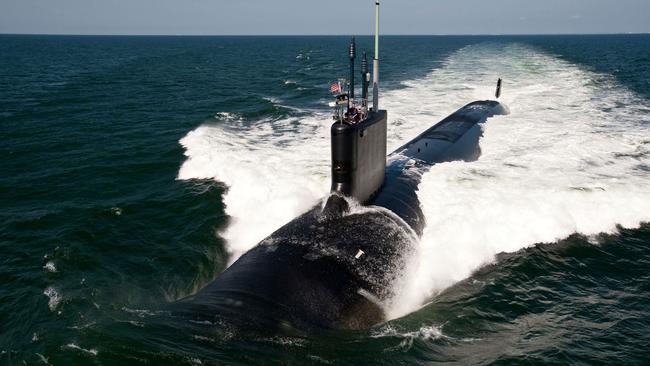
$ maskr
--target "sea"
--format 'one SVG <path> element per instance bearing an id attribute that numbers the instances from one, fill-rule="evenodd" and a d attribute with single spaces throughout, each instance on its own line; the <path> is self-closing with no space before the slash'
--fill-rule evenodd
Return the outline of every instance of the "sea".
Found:
<path id="1" fill-rule="evenodd" d="M 503 78 L 502 100 L 511 114 L 492 118 L 484 126 L 479 160 L 438 164 L 424 175 L 417 192 L 428 223 L 402 279 L 397 298 L 387 309 L 390 320 L 367 330 L 322 332 L 317 334 L 241 334 L 219 322 L 179 320 L 164 307 L 203 288 L 238 257 L 280 226 L 324 200 L 330 185 L 329 129 L 332 122 L 330 83 L 348 76 L 347 36 L 225 37 L 0 35 L 0 365 L 649 365 L 650 357 L 650 35 L 466 36 L 388 36 L 381 38 L 381 106 L 389 111 L 388 147 L 391 151 L 472 100 L 493 99 L 497 78 Z M 372 55 L 372 37 L 357 37 L 357 49 Z"/>

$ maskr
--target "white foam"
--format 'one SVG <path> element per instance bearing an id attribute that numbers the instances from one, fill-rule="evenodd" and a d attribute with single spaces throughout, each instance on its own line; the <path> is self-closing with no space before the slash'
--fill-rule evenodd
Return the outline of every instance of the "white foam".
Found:
<path id="1" fill-rule="evenodd" d="M 443 334 L 441 329 L 435 326 L 429 325 L 423 325 L 416 331 L 409 332 L 399 331 L 390 324 L 386 324 L 371 334 L 371 338 L 397 338 L 402 339 L 398 346 L 394 348 L 404 351 L 411 349 L 415 341 L 430 341 L 448 337 Z"/>
<path id="2" fill-rule="evenodd" d="M 178 175 L 179 179 L 216 179 L 228 185 L 228 191 L 223 198 L 227 213 L 232 219 L 226 230 L 221 234 L 227 241 L 233 260 L 287 222 L 316 204 L 327 192 L 329 184 L 329 162 L 328 115 L 324 114 L 300 119 L 289 119 L 272 123 L 259 123 L 244 131 L 233 131 L 218 125 L 204 125 L 191 132 L 180 141 L 185 148 L 187 159 L 182 166 Z"/>
<path id="3" fill-rule="evenodd" d="M 514 44 L 499 50 L 481 46 L 468 47 L 451 57 L 446 67 L 431 74 L 429 80 L 443 86 L 463 84 L 467 87 L 453 97 L 468 100 L 475 99 L 482 90 L 482 80 L 496 80 L 498 70 L 505 79 L 504 98 L 511 110 L 510 116 L 492 118 L 484 127 L 485 134 L 481 142 L 482 156 L 474 163 L 456 162 L 436 165 L 423 177 L 418 194 L 428 223 L 406 282 L 409 286 L 400 295 L 399 305 L 392 309 L 392 316 L 397 317 L 417 309 L 423 301 L 454 283 L 470 276 L 473 271 L 490 262 L 501 252 L 513 252 L 536 243 L 553 242 L 577 232 L 588 235 L 616 231 L 616 224 L 635 228 L 640 222 L 650 220 L 650 172 L 639 168 L 650 164 L 650 128 L 641 124 L 649 108 L 648 102 L 637 97 L 605 76 L 583 70 L 574 65 Z M 434 85 L 424 95 L 438 95 L 443 91 Z"/>
<path id="4" fill-rule="evenodd" d="M 48 261 L 43 267 L 45 270 L 51 273 L 56 273 L 57 271 L 57 269 L 54 262 L 52 261 Z"/>
<path id="5" fill-rule="evenodd" d="M 587 234 L 615 231 L 617 223 L 630 228 L 650 219 L 650 172 L 649 104 L 605 75 L 599 75 L 522 45 L 481 44 L 463 48 L 450 56 L 443 66 L 422 79 L 405 81 L 402 89 L 382 92 L 382 106 L 389 110 L 389 150 L 394 149 L 466 103 L 474 100 L 492 98 L 497 77 L 504 77 L 503 99 L 510 108 L 510 116 L 492 118 L 485 126 L 485 135 L 481 143 L 483 154 L 476 163 L 455 162 L 437 165 L 424 176 L 418 193 L 428 222 L 416 256 L 402 284 L 406 283 L 390 312 L 393 318 L 417 309 L 424 300 L 469 275 L 479 267 L 494 260 L 495 253 L 515 251 L 539 242 L 552 242 L 576 232 Z M 329 112 L 314 112 L 308 117 L 254 123 L 251 127 L 235 129 L 227 125 L 203 125 L 181 139 L 187 158 L 179 172 L 178 179 L 216 179 L 230 188 L 223 198 L 231 222 L 223 234 L 234 259 L 285 223 L 314 205 L 327 193 L 329 182 Z"/>
<path id="6" fill-rule="evenodd" d="M 243 117 L 240 115 L 236 113 L 228 112 L 219 112 L 215 114 L 214 118 L 218 120 L 230 121 L 242 121 Z"/>
<path id="7" fill-rule="evenodd" d="M 48 297 L 48 306 L 51 311 L 55 311 L 57 307 L 60 302 L 61 298 L 60 294 L 58 293 L 56 289 L 50 286 L 51 287 L 47 287 L 44 291 L 43 294 Z"/>
<path id="8" fill-rule="evenodd" d="M 39 353 L 35 353 L 35 354 L 43 364 L 49 365 L 49 358 Z"/>
<path id="9" fill-rule="evenodd" d="M 94 356 L 97 356 L 98 352 L 96 349 L 86 349 L 81 347 L 74 343 L 70 343 L 66 345 L 61 348 L 73 349 L 72 350 L 80 351 L 80 352 Z"/>
<path id="10" fill-rule="evenodd" d="M 144 309 L 133 309 L 125 307 L 122 307 L 121 310 L 122 310 L 129 313 L 134 314 L 141 318 L 147 317 L 150 316 L 154 316 L 163 312 L 159 311 L 155 311 Z"/>

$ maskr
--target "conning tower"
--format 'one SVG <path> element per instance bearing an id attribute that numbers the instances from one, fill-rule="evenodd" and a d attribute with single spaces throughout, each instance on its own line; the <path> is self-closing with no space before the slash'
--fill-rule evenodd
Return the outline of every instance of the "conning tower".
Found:
<path id="1" fill-rule="evenodd" d="M 362 83 L 362 90 L 360 104 L 354 98 L 354 66 L 356 55 L 356 46 L 354 37 L 349 46 L 350 67 L 349 92 L 345 95 L 340 87 L 331 89 L 339 92 L 333 105 L 337 109 L 334 117 L 335 121 L 331 128 L 332 166 L 332 180 L 331 191 L 353 198 L 364 204 L 372 199 L 382 187 L 385 177 L 387 146 L 386 142 L 387 132 L 387 110 L 378 110 L 379 82 L 378 72 L 379 66 L 379 0 L 376 5 L 375 46 L 375 56 L 373 62 L 373 108 L 368 108 L 368 90 L 370 79 L 366 54 L 363 54 L 361 71 Z"/>

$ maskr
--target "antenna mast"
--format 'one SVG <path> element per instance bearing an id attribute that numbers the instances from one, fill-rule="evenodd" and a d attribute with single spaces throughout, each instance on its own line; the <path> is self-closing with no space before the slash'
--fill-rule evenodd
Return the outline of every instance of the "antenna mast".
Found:
<path id="1" fill-rule="evenodd" d="M 353 37 L 349 46 L 350 70 L 350 81 L 349 90 L 348 109 L 354 103 L 355 79 L 354 77 L 355 69 L 356 48 L 355 37 Z"/>
<path id="2" fill-rule="evenodd" d="M 361 71 L 362 81 L 362 108 L 364 115 L 367 115 L 368 109 L 368 89 L 370 80 L 369 75 L 370 77 L 368 66 L 368 62 L 366 52 L 363 52 L 362 61 Z"/>
<path id="3" fill-rule="evenodd" d="M 379 0 L 376 0 L 376 9 L 375 16 L 376 14 L 375 31 L 375 52 L 373 62 L 373 111 L 377 112 L 379 109 L 379 24 L 380 8 L 380 4 Z"/>

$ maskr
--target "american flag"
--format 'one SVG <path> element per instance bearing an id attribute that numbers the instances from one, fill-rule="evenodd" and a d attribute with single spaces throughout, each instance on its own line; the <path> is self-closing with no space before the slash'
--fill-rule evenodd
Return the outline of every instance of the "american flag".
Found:
<path id="1" fill-rule="evenodd" d="M 333 82 L 330 87 L 330 91 L 334 94 L 340 93 L 341 91 L 341 85 L 340 81 L 336 81 L 338 82 Z"/>

